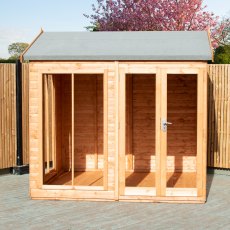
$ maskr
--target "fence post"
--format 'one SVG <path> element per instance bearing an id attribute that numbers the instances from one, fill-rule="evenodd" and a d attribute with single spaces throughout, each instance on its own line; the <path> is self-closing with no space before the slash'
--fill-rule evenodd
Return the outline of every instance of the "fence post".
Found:
<path id="1" fill-rule="evenodd" d="M 19 166 L 23 165 L 23 161 L 22 146 L 22 73 L 21 62 L 18 60 L 17 59 L 16 66 L 16 121 L 17 139 L 17 161 L 16 159 L 17 166 Z"/>
<path id="2" fill-rule="evenodd" d="M 13 167 L 13 174 L 20 175 L 25 174 L 23 173 L 28 173 L 29 169 L 28 165 L 23 165 L 23 144 L 22 137 L 23 139 L 22 128 L 22 64 L 19 59 L 16 62 L 16 137 L 17 135 L 16 142 L 17 149 L 16 152 L 17 155 L 16 160 L 16 167 Z"/>

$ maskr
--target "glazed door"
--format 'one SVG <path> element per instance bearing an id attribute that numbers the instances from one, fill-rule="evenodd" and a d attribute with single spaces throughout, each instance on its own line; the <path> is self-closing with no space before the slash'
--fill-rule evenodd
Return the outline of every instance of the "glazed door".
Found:
<path id="1" fill-rule="evenodd" d="M 156 83 L 156 74 L 131 73 L 127 73 L 123 70 L 120 70 L 119 93 L 119 199 L 125 198 L 132 199 L 137 199 L 137 196 L 141 196 L 149 199 L 152 197 L 156 196 L 157 190 L 157 178 L 159 178 L 157 169 L 158 161 L 157 163 L 156 144 L 156 94 L 157 90 Z"/>
<path id="2" fill-rule="evenodd" d="M 143 74 L 120 69 L 119 82 L 119 124 L 118 185 L 118 195 L 119 199 L 164 199 L 161 197 L 170 197 L 169 200 L 179 197 L 183 200 L 193 199 L 204 194 L 203 178 L 205 177 L 205 163 L 202 155 L 205 151 L 205 125 L 204 115 L 206 107 L 205 74 L 205 69 L 157 68 L 154 74 L 147 73 Z"/>
<path id="3" fill-rule="evenodd" d="M 160 136 L 159 140 L 160 152 L 160 172 L 161 176 L 160 189 L 161 196 L 175 197 L 195 197 L 202 193 L 201 191 L 202 185 L 202 150 L 202 137 L 204 129 L 203 116 L 205 108 L 203 102 L 205 93 L 203 90 L 204 79 L 201 71 L 193 71 L 197 73 L 184 74 L 168 73 L 163 69 L 160 73 L 161 92 L 160 119 Z"/>

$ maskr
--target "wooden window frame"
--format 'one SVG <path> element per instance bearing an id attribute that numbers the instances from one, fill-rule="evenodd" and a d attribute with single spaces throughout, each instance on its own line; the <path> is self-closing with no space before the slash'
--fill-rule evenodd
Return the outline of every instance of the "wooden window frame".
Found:
<path id="1" fill-rule="evenodd" d="M 108 69 L 103 69 L 97 70 L 96 68 L 93 70 L 84 71 L 79 68 L 78 70 L 72 70 L 71 72 L 59 69 L 59 72 L 53 72 L 51 68 L 50 71 L 42 72 L 38 73 L 39 81 L 39 99 L 40 97 L 39 104 L 40 102 L 39 109 L 40 107 L 39 114 L 39 147 L 40 151 L 39 158 L 39 162 L 41 187 L 43 189 L 47 189 L 49 190 L 56 189 L 60 190 L 73 189 L 85 191 L 108 191 Z M 80 75 L 82 74 L 103 75 L 103 153 L 104 159 L 103 166 L 104 164 L 103 171 L 103 186 L 78 186 L 74 185 L 74 140 L 73 142 L 74 136 L 74 126 L 73 128 L 74 120 L 74 88 L 73 81 L 75 75 Z M 43 106 L 44 102 L 43 93 L 43 82 L 44 76 L 53 75 L 56 74 L 67 74 L 71 75 L 71 143 L 72 148 L 71 153 L 71 177 L 72 185 L 50 185 L 44 184 L 44 176 L 45 176 L 43 164 L 44 164 L 43 141 L 44 136 L 43 127 L 43 116 L 44 110 Z M 46 180 L 56 175 L 56 171 L 54 169 L 51 174 Z"/>

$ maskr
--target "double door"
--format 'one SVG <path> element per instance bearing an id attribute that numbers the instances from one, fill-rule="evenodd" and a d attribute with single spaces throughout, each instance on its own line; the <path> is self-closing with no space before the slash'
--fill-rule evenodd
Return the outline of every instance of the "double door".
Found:
<path id="1" fill-rule="evenodd" d="M 160 199 L 167 196 L 169 200 L 175 198 L 187 200 L 197 198 L 203 199 L 205 195 L 205 165 L 206 143 L 206 104 L 207 96 L 205 68 L 174 68 L 158 67 L 145 71 L 135 68 L 133 71 L 130 65 L 128 69 L 124 67 L 119 69 L 119 134 L 118 179 L 119 177 L 118 189 L 119 199 L 134 199 L 138 198 L 147 199 Z"/>

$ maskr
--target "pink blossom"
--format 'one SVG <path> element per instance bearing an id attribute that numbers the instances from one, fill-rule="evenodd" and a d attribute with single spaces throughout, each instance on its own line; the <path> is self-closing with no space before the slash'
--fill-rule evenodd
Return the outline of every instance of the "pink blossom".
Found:
<path id="1" fill-rule="evenodd" d="M 92 25 L 96 26 L 98 30 L 103 31 L 168 31 L 201 30 L 206 30 L 210 29 L 213 48 L 216 48 L 229 34 L 223 31 L 230 27 L 230 22 L 228 18 L 219 23 L 219 17 L 212 12 L 206 11 L 206 5 L 203 6 L 203 0 L 97 0 L 97 6 L 93 5 L 92 9 L 94 13 L 91 15 L 84 15 L 92 21 L 90 21 Z"/>

